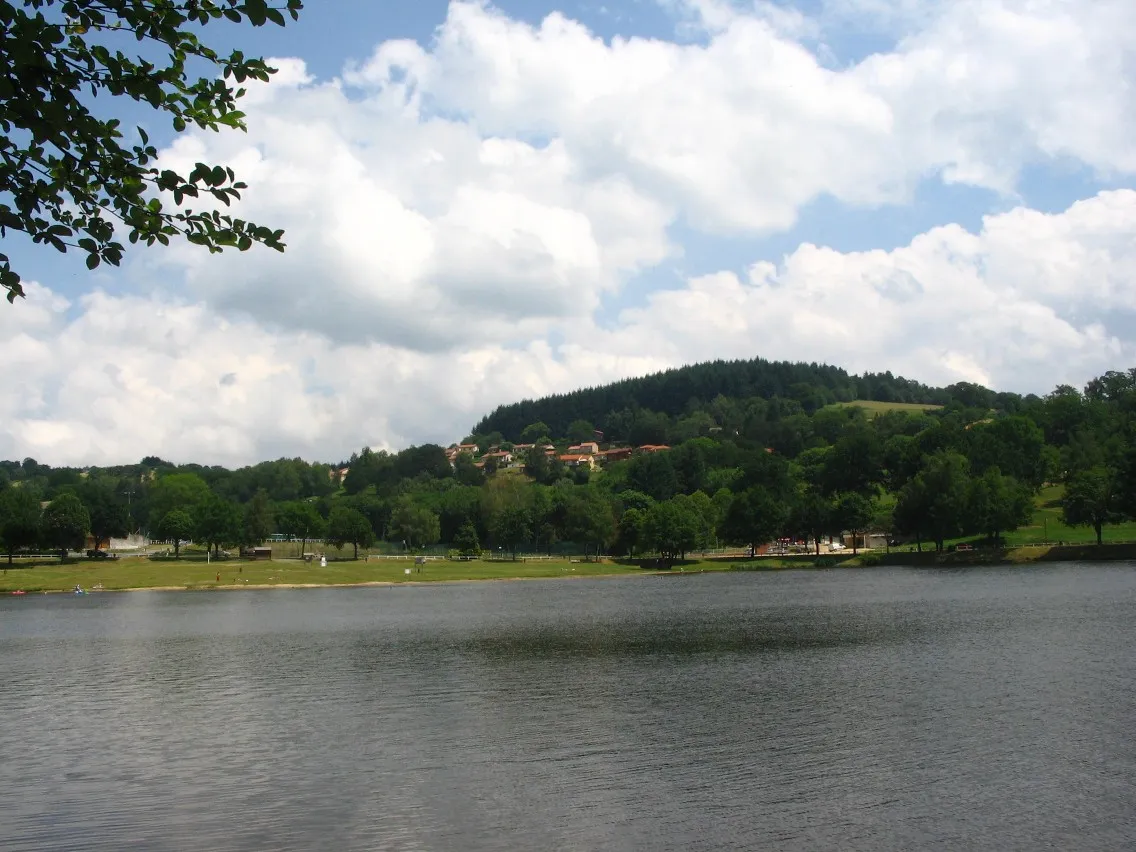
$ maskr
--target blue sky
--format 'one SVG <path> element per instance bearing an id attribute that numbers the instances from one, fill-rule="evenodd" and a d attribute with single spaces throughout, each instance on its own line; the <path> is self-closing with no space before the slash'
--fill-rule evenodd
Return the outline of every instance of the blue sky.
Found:
<path id="1" fill-rule="evenodd" d="M 168 163 L 230 162 L 250 185 L 240 213 L 288 230 L 289 252 L 210 256 L 184 250 L 131 250 L 122 269 L 87 272 L 80 259 L 5 241 L 30 286 L 28 299 L 1 315 L 18 367 L 0 386 L 11 418 L 0 429 L 0 454 L 58 462 L 129 460 L 139 453 L 236 464 L 275 454 L 339 459 L 359 447 L 455 440 L 495 404 L 719 356 L 828 361 L 854 371 L 889 370 L 931 383 L 978 381 L 1000 389 L 1037 392 L 1130 366 L 1133 353 L 1136 132 L 1136 8 L 1126 0 L 777 0 L 657 0 L 368 3 L 310 3 L 287 28 L 209 27 L 211 42 L 279 58 L 282 73 L 248 98 L 249 134 L 156 134 Z M 123 114 L 156 129 L 153 117 L 131 108 Z"/>

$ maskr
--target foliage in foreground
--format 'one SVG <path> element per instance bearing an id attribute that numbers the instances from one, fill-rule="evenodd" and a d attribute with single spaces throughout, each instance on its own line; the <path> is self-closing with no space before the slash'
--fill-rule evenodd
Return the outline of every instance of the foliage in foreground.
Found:
<path id="1" fill-rule="evenodd" d="M 84 252 L 88 268 L 120 263 L 125 249 L 114 235 L 122 227 L 130 243 L 165 244 L 179 237 L 215 252 L 231 246 L 243 251 L 258 243 L 283 251 L 282 232 L 222 213 L 246 188 L 230 168 L 198 162 L 186 176 L 159 164 L 157 150 L 141 126 L 130 132 L 121 126 L 122 98 L 144 105 L 167 118 L 177 133 L 191 126 L 206 130 L 244 129 L 244 114 L 236 107 L 246 81 L 267 81 L 274 71 L 263 59 L 247 57 L 237 49 L 224 56 L 198 38 L 200 27 L 217 22 L 285 25 L 286 15 L 296 19 L 302 0 L 287 0 L 281 8 L 262 0 L 170 0 L 154 4 L 131 0 L 0 0 L 0 55 L 5 71 L 0 83 L 0 238 L 9 230 L 25 233 L 35 244 Z M 10 302 L 23 295 L 20 276 L 5 254 L 0 254 L 0 283 Z M 185 204 L 195 198 L 204 202 L 204 209 L 193 209 Z M 207 72 L 193 80 L 189 68 Z"/>

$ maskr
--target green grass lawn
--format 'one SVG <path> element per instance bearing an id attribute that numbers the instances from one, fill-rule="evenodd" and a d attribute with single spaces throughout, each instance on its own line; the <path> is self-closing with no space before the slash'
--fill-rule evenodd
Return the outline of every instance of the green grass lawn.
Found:
<path id="1" fill-rule="evenodd" d="M 858 400 L 845 403 L 835 403 L 834 405 L 840 407 L 855 407 L 864 409 L 866 415 L 869 419 L 889 411 L 897 411 L 914 412 L 936 410 L 944 407 L 940 405 L 875 401 L 865 400 Z"/>
<path id="2" fill-rule="evenodd" d="M 28 592 L 72 589 L 77 583 L 88 590 L 100 583 L 107 590 L 134 588 L 184 588 L 203 589 L 241 585 L 338 585 L 374 582 L 411 582 L 568 577 L 644 573 L 639 566 L 610 562 L 530 561 L 477 561 L 465 562 L 431 561 L 421 567 L 400 560 L 335 561 L 322 568 L 318 564 L 287 560 L 254 562 L 233 560 L 208 564 L 201 560 L 153 560 L 143 557 L 130 557 L 112 561 L 75 560 L 64 564 L 52 560 L 16 561 L 15 566 L 0 573 L 0 593 L 21 589 Z"/>
<path id="3" fill-rule="evenodd" d="M 1004 536 L 1008 545 L 1015 546 L 1031 544 L 1061 542 L 1079 544 L 1096 542 L 1095 531 L 1089 526 L 1073 527 L 1065 525 L 1062 520 L 1061 500 L 1064 494 L 1064 485 L 1054 485 L 1042 489 L 1035 499 L 1035 510 L 1032 524 Z M 1117 542 L 1136 541 L 1136 521 L 1128 521 L 1120 524 L 1103 526 L 1102 534 L 1103 542 Z"/>
<path id="4" fill-rule="evenodd" d="M 1069 544 L 1096 544 L 1095 531 L 1089 526 L 1071 527 L 1063 523 L 1061 503 L 1064 493 L 1064 485 L 1052 485 L 1043 488 L 1035 498 L 1035 506 L 1031 524 L 1012 532 L 1003 533 L 1002 537 L 1006 547 L 1018 547 L 1060 543 Z M 1127 521 L 1120 524 L 1104 526 L 1102 532 L 1103 543 L 1136 542 L 1136 521 Z M 947 545 L 962 543 L 978 543 L 981 537 L 967 536 L 948 540 Z M 898 548 L 903 551 L 914 549 L 914 545 Z M 924 542 L 924 550 L 929 545 Z"/>

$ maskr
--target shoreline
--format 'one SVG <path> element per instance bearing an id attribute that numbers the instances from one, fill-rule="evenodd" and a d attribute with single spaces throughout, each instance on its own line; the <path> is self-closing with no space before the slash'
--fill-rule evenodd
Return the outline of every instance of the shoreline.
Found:
<path id="1" fill-rule="evenodd" d="M 504 582 L 578 580 L 593 579 L 609 579 L 633 576 L 694 576 L 705 573 L 730 573 L 730 568 L 707 570 L 703 569 L 687 571 L 642 571 L 630 570 L 626 572 L 554 576 L 464 578 L 451 578 L 431 580 L 386 580 L 334 583 L 274 583 L 268 584 L 178 585 L 126 587 L 120 588 L 84 589 L 83 595 L 92 595 L 134 592 L 206 592 L 288 590 L 338 588 L 395 587 L 412 586 L 416 587 Z M 7 591 L 0 592 L 0 597 L 46 595 L 64 595 L 75 594 L 74 589 L 39 589 L 21 592 Z"/>
<path id="2" fill-rule="evenodd" d="M 611 579 L 619 577 L 691 577 L 702 574 L 728 574 L 732 568 L 714 568 L 709 570 L 701 568 L 685 571 L 641 570 L 614 571 L 608 574 L 584 574 L 538 577 L 478 577 L 398 580 L 394 579 L 361 580 L 357 583 L 249 583 L 176 586 L 127 586 L 120 588 L 84 588 L 83 595 L 112 594 L 127 592 L 261 592 L 276 590 L 297 590 L 301 588 L 350 588 L 418 586 L 474 585 L 480 583 L 519 583 L 531 580 L 592 579 Z M 75 594 L 74 588 L 37 588 L 33 591 L 17 592 L 0 592 L 0 598 L 6 598 L 48 594 Z"/>
<path id="3" fill-rule="evenodd" d="M 250 582 L 214 583 L 212 577 L 192 578 L 179 585 L 153 575 L 100 577 L 99 566 L 77 564 L 56 566 L 62 575 L 28 576 L 30 588 L 20 588 L 14 584 L 0 591 L 0 597 L 46 594 L 73 594 L 77 584 L 87 593 L 154 591 L 253 591 L 344 587 L 352 588 L 437 585 L 444 584 L 646 576 L 680 577 L 712 573 L 747 572 L 760 573 L 790 570 L 867 569 L 878 567 L 944 568 L 1004 566 L 1026 566 L 1058 562 L 1111 562 L 1136 561 L 1136 542 L 1097 545 L 1025 545 L 1020 547 L 943 552 L 861 552 L 856 554 L 786 557 L 760 556 L 747 559 L 713 560 L 692 560 L 667 569 L 617 562 L 584 563 L 586 569 L 564 568 L 558 573 L 524 573 L 525 563 L 516 563 L 519 573 L 501 576 L 462 576 L 447 572 L 437 578 L 394 579 L 367 579 L 347 569 L 359 567 L 354 563 L 344 563 L 342 581 L 334 577 L 296 577 L 295 582 L 264 582 L 256 570 L 288 573 L 291 567 L 275 563 L 243 563 L 239 569 L 254 574 Z M 130 584 L 94 589 L 105 580 Z M 40 571 L 48 566 L 15 570 Z M 153 579 L 154 585 L 138 584 Z M 235 569 L 238 563 L 230 563 L 228 569 Z"/>

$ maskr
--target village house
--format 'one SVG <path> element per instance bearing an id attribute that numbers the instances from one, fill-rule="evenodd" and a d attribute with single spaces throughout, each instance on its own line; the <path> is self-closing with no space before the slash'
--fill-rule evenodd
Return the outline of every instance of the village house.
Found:
<path id="1" fill-rule="evenodd" d="M 625 460 L 631 457 L 633 450 L 629 447 L 621 447 L 619 448 L 612 448 L 602 451 L 598 454 L 601 462 L 606 463 L 615 462 Z"/>
<path id="2" fill-rule="evenodd" d="M 488 452 L 482 457 L 482 461 L 487 461 L 491 460 L 495 461 L 498 467 L 502 467 L 511 464 L 514 458 L 513 453 L 509 451 L 499 451 Z"/>
<path id="3" fill-rule="evenodd" d="M 595 457 L 590 454 L 579 454 L 567 453 L 558 455 L 557 458 L 564 464 L 569 467 L 578 467 L 585 466 L 591 469 L 595 469 Z"/>
<path id="4" fill-rule="evenodd" d="M 646 453 L 652 453 L 670 450 L 670 445 L 649 445 L 642 445 L 636 448 L 635 452 Z"/>
<path id="5" fill-rule="evenodd" d="M 594 455 L 600 452 L 598 444 L 594 442 L 585 442 L 575 445 L 569 446 L 566 452 L 573 454 L 589 454 Z"/>

